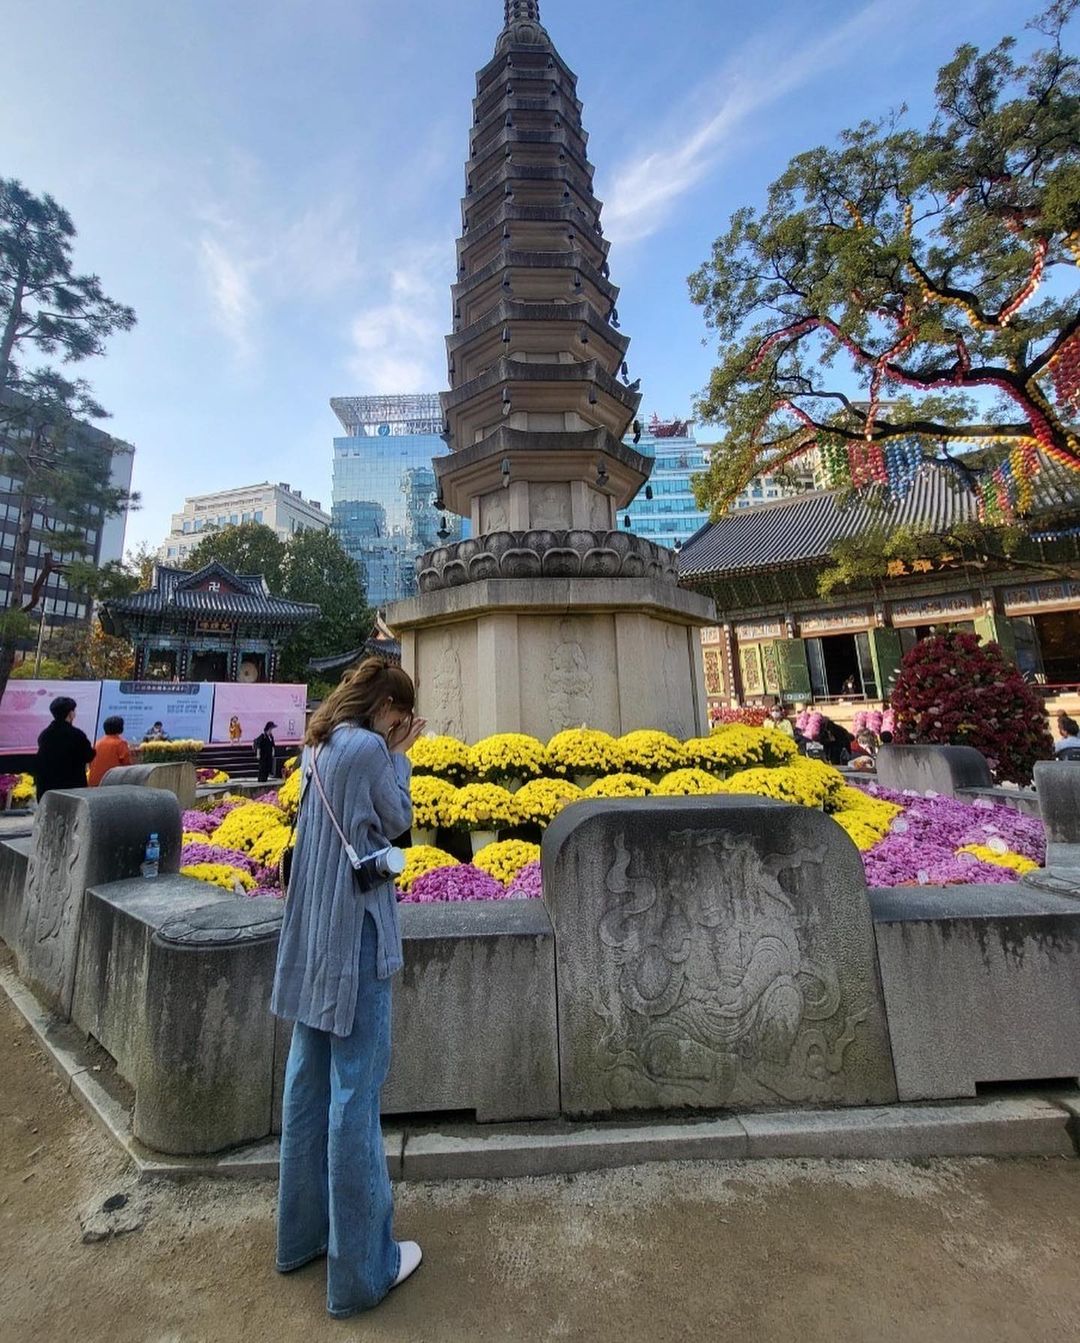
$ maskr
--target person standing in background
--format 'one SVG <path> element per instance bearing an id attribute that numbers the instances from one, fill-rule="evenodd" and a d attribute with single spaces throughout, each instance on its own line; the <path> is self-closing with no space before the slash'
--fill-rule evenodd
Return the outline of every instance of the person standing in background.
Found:
<path id="1" fill-rule="evenodd" d="M 127 766 L 134 763 L 129 745 L 123 737 L 124 721 L 122 717 L 114 715 L 106 718 L 103 724 L 103 735 L 94 745 L 95 754 L 88 773 L 88 787 L 99 787 L 106 773 L 114 767 Z"/>
<path id="2" fill-rule="evenodd" d="M 267 781 L 274 772 L 276 743 L 272 731 L 278 725 L 272 721 L 266 723 L 263 732 L 255 739 L 253 746 L 258 758 L 258 779 L 260 783 Z"/>
<path id="3" fill-rule="evenodd" d="M 95 749 L 85 734 L 73 724 L 77 708 L 76 700 L 66 696 L 59 696 L 50 703 L 50 711 L 53 720 L 38 737 L 38 750 L 32 769 L 38 802 L 52 789 L 82 788 L 87 786 L 86 768 L 95 757 Z"/>

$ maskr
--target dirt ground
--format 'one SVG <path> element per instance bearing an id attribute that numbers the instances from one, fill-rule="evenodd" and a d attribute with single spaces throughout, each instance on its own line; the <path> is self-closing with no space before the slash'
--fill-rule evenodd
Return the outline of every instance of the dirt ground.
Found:
<path id="1" fill-rule="evenodd" d="M 420 1240 L 427 1255 L 418 1275 L 372 1313 L 341 1323 L 325 1315 L 323 1266 L 318 1263 L 284 1279 L 272 1271 L 274 1184 L 205 1181 L 136 1187 L 123 1161 L 59 1084 L 20 1018 L 0 994 L 0 1340 L 4 1343 L 200 1343 L 452 1340 L 676 1340 L 723 1337 L 737 1341 L 985 1343 L 989 1340 L 1062 1343 L 1080 1330 L 1080 1161 L 889 1163 L 763 1162 L 650 1166 L 585 1176 L 496 1183 L 401 1186 L 397 1198 L 398 1235 Z M 142 1227 L 116 1240 L 83 1244 L 78 1210 L 122 1191 L 149 1204 Z"/>

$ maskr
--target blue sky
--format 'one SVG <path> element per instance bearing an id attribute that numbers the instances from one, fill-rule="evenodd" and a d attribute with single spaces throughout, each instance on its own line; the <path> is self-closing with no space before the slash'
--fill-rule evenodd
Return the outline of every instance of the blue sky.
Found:
<path id="1" fill-rule="evenodd" d="M 101 274 L 107 293 L 136 307 L 140 325 L 113 340 L 108 356 L 80 366 L 113 416 L 107 428 L 136 445 L 136 480 L 144 505 L 129 522 L 128 543 L 160 542 L 184 495 L 262 480 L 284 480 L 328 504 L 335 419 L 327 402 L 332 395 L 443 389 L 444 349 L 475 70 L 487 61 L 503 19 L 501 0 L 177 0 L 169 5 L 133 0 L 0 0 L 6 45 L 0 123 L 0 173 L 55 197 L 71 211 L 79 231 L 75 264 Z M 925 119 L 936 70 L 964 40 L 985 46 L 1021 25 L 1037 5 L 1019 0 L 759 0 L 753 4 L 698 0 L 541 0 L 543 21 L 579 80 L 611 256 L 632 376 L 643 378 L 644 412 L 686 416 L 714 361 L 700 311 L 689 304 L 685 283 L 737 207 L 756 203 L 794 153 L 833 140 L 840 129 L 906 102 L 914 119 Z"/>

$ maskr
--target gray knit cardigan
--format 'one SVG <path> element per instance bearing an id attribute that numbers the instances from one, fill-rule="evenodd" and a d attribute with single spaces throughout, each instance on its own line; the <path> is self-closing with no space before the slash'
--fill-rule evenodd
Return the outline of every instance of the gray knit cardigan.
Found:
<path id="1" fill-rule="evenodd" d="M 281 932 L 271 1006 L 275 1015 L 344 1037 L 353 1029 L 358 989 L 358 972 L 365 911 L 372 914 L 377 933 L 377 977 L 389 978 L 403 966 L 401 940 L 394 884 L 389 880 L 360 895 L 343 845 L 310 778 L 311 750 L 305 748 L 300 767 L 304 771 L 296 843 Z M 358 854 L 366 856 L 410 828 L 412 812 L 409 787 L 411 764 L 404 755 L 389 752 L 381 736 L 354 725 L 339 725 L 318 752 L 319 777 L 334 813 Z"/>

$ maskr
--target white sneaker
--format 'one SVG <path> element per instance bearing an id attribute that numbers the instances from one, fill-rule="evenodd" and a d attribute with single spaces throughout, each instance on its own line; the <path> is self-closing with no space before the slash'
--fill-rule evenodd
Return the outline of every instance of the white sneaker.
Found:
<path id="1" fill-rule="evenodd" d="M 398 1274 L 394 1282 L 393 1287 L 400 1285 L 418 1268 L 422 1259 L 422 1253 L 420 1245 L 413 1241 L 405 1241 L 400 1243 L 400 1266 Z"/>

